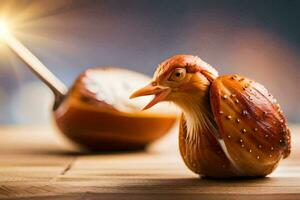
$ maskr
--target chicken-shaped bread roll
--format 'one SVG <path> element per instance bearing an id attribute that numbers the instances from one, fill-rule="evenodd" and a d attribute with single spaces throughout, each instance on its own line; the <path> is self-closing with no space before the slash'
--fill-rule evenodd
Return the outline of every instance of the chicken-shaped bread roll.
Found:
<path id="1" fill-rule="evenodd" d="M 240 75 L 231 75 L 219 76 L 217 71 L 198 57 L 190 55 L 176 55 L 161 63 L 158 67 L 150 84 L 138 90 L 132 94 L 131 98 L 147 95 L 154 95 L 153 100 L 143 109 L 148 109 L 157 103 L 163 101 L 169 101 L 173 102 L 181 108 L 183 112 L 180 125 L 179 136 L 180 151 L 183 159 L 188 168 L 201 176 L 217 178 L 244 177 L 262 177 L 271 173 L 277 166 L 280 160 L 287 157 L 290 153 L 290 132 L 285 118 L 279 105 L 270 93 L 261 84 Z"/>

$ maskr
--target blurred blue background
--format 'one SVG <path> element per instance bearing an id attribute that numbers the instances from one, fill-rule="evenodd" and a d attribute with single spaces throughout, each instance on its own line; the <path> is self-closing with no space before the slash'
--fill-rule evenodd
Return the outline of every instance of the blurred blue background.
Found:
<path id="1" fill-rule="evenodd" d="M 124 1 L 46 0 L 40 1 L 18 0 L 0 0 L 0 15 L 6 17 L 12 22 L 15 35 L 20 40 L 52 71 L 65 83 L 70 86 L 79 73 L 90 67 L 99 66 L 116 66 L 129 68 L 147 74 L 152 75 L 158 63 L 172 55 L 181 53 L 197 55 L 219 70 L 220 74 L 229 74 L 236 73 L 252 78 L 265 85 L 280 103 L 290 122 L 300 122 L 300 108 L 299 104 L 300 94 L 299 84 L 300 78 L 300 28 L 299 24 L 300 16 L 300 1 L 295 0 L 283 1 L 244 1 L 228 0 L 224 1 L 204 0 L 193 1 L 149 0 L 128 0 Z M 38 124 L 51 122 L 51 110 L 53 99 L 51 93 L 0 40 L 0 124 Z"/>

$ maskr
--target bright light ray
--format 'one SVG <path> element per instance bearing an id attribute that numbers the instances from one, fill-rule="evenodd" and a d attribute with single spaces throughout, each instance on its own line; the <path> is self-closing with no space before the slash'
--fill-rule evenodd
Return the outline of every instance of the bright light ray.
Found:
<path id="1" fill-rule="evenodd" d="M 0 37 L 24 62 L 28 64 L 29 68 L 39 77 L 56 93 L 60 94 L 61 95 L 65 95 L 67 91 L 67 90 L 66 86 L 49 71 L 46 66 L 45 66 L 40 62 L 38 58 L 33 55 L 20 41 L 15 38 L 13 34 L 10 33 L 8 29 L 7 22 L 5 21 L 0 21 Z"/>
<path id="2" fill-rule="evenodd" d="M 47 58 L 57 66 L 69 66 L 65 59 L 72 56 L 74 52 L 83 51 L 76 43 L 65 40 L 56 39 L 59 34 L 65 34 L 60 27 L 65 28 L 65 23 L 60 23 L 56 15 L 62 15 L 67 16 L 64 20 L 73 20 L 74 18 L 73 13 L 77 10 L 81 10 L 86 3 L 77 3 L 71 0 L 67 0 L 65 1 L 58 1 L 53 4 L 49 4 L 49 1 L 36 1 L 29 3 L 25 3 L 13 1 L 8 1 L 4 4 L 0 4 L 0 18 L 9 19 L 9 23 L 10 27 L 8 28 L 8 23 L 2 22 L 0 24 L 0 46 L 7 46 L 14 51 L 9 51 L 5 48 L 0 48 L 0 54 L 7 59 L 2 61 L 0 64 L 3 71 L 8 71 L 12 70 L 12 74 L 16 74 L 16 80 L 19 81 L 24 77 L 24 71 L 19 65 L 21 64 L 17 58 L 12 53 L 12 52 L 18 55 L 32 70 L 44 82 L 54 91 L 56 99 L 67 93 L 67 87 L 48 70 L 19 40 L 26 42 L 35 48 L 35 53 L 45 54 L 47 51 Z M 55 35 L 51 35 L 53 31 L 55 31 Z M 51 51 L 55 51 L 55 53 L 51 53 Z M 2 45 L 6 43 L 8 45 Z M 9 61 L 9 63 L 3 63 Z"/>
<path id="3" fill-rule="evenodd" d="M 45 48 L 48 52 L 55 51 L 55 55 L 50 53 L 47 54 L 47 58 L 53 63 L 57 63 L 61 66 L 68 66 L 69 63 L 63 58 L 68 58 L 74 54 L 70 52 L 82 51 L 76 44 L 65 40 L 57 40 L 57 35 L 62 34 L 60 27 L 65 25 L 65 23 L 60 23 L 57 19 L 57 15 L 72 15 L 70 19 L 74 18 L 72 13 L 83 8 L 88 2 L 80 2 L 69 0 L 59 1 L 59 0 L 49 4 L 50 1 L 37 1 L 31 2 L 7 1 L 4 3 L 0 4 L 0 19 L 4 17 L 9 20 L 9 24 L 13 27 L 12 33 L 19 39 L 25 42 L 29 41 L 31 46 L 36 47 L 40 47 L 35 49 L 36 53 L 45 54 Z M 10 68 L 14 68 L 14 71 L 20 73 L 23 71 L 18 67 L 14 66 L 10 66 Z M 1 54 L 11 53 L 8 51 L 4 51 Z M 55 35 L 48 36 L 53 33 L 53 29 L 55 31 Z M 4 68 L 8 65 L 4 65 L 2 67 Z M 59 56 L 54 56 L 58 54 Z"/>
<path id="4" fill-rule="evenodd" d="M 8 34 L 9 30 L 9 28 L 8 24 L 4 19 L 0 19 L 0 35 L 1 37 L 5 35 L 6 34 Z"/>

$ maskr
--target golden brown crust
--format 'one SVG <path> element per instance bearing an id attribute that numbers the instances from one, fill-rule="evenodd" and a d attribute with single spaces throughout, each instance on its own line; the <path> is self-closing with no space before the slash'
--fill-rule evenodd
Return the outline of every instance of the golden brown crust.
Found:
<path id="1" fill-rule="evenodd" d="M 164 79 L 174 68 L 178 68 L 185 67 L 188 73 L 193 73 L 205 71 L 209 72 L 209 73 L 212 77 L 216 77 L 218 76 L 218 72 L 211 66 L 202 60 L 198 57 L 197 56 L 180 54 L 181 55 L 177 55 L 173 56 L 166 60 L 161 63 L 157 69 L 154 76 L 157 80 L 162 79 Z"/>
<path id="2" fill-rule="evenodd" d="M 288 156 L 290 152 L 290 133 L 285 119 L 279 106 L 274 99 L 263 86 L 242 76 L 234 75 L 218 77 L 213 83 L 211 87 L 211 104 L 212 110 L 219 128 L 219 131 L 226 145 L 226 147 L 232 159 L 245 175 L 252 176 L 264 176 L 272 172 L 280 160 Z"/>
<path id="3" fill-rule="evenodd" d="M 222 178 L 235 177 L 239 176 L 237 172 L 225 155 L 213 134 L 208 130 L 203 131 L 198 133 L 200 137 L 196 141 L 191 141 L 187 139 L 187 133 L 186 124 L 183 114 L 180 121 L 179 136 L 179 147 L 181 155 L 185 163 L 189 169 L 201 176 L 215 178 Z"/>

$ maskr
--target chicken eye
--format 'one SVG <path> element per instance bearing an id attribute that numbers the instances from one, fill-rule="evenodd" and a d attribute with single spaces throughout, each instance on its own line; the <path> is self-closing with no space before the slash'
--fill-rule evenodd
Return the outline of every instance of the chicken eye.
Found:
<path id="1" fill-rule="evenodd" d="M 169 79 L 169 80 L 174 81 L 180 81 L 184 79 L 186 74 L 186 69 L 184 68 L 179 68 L 175 69 Z"/>

